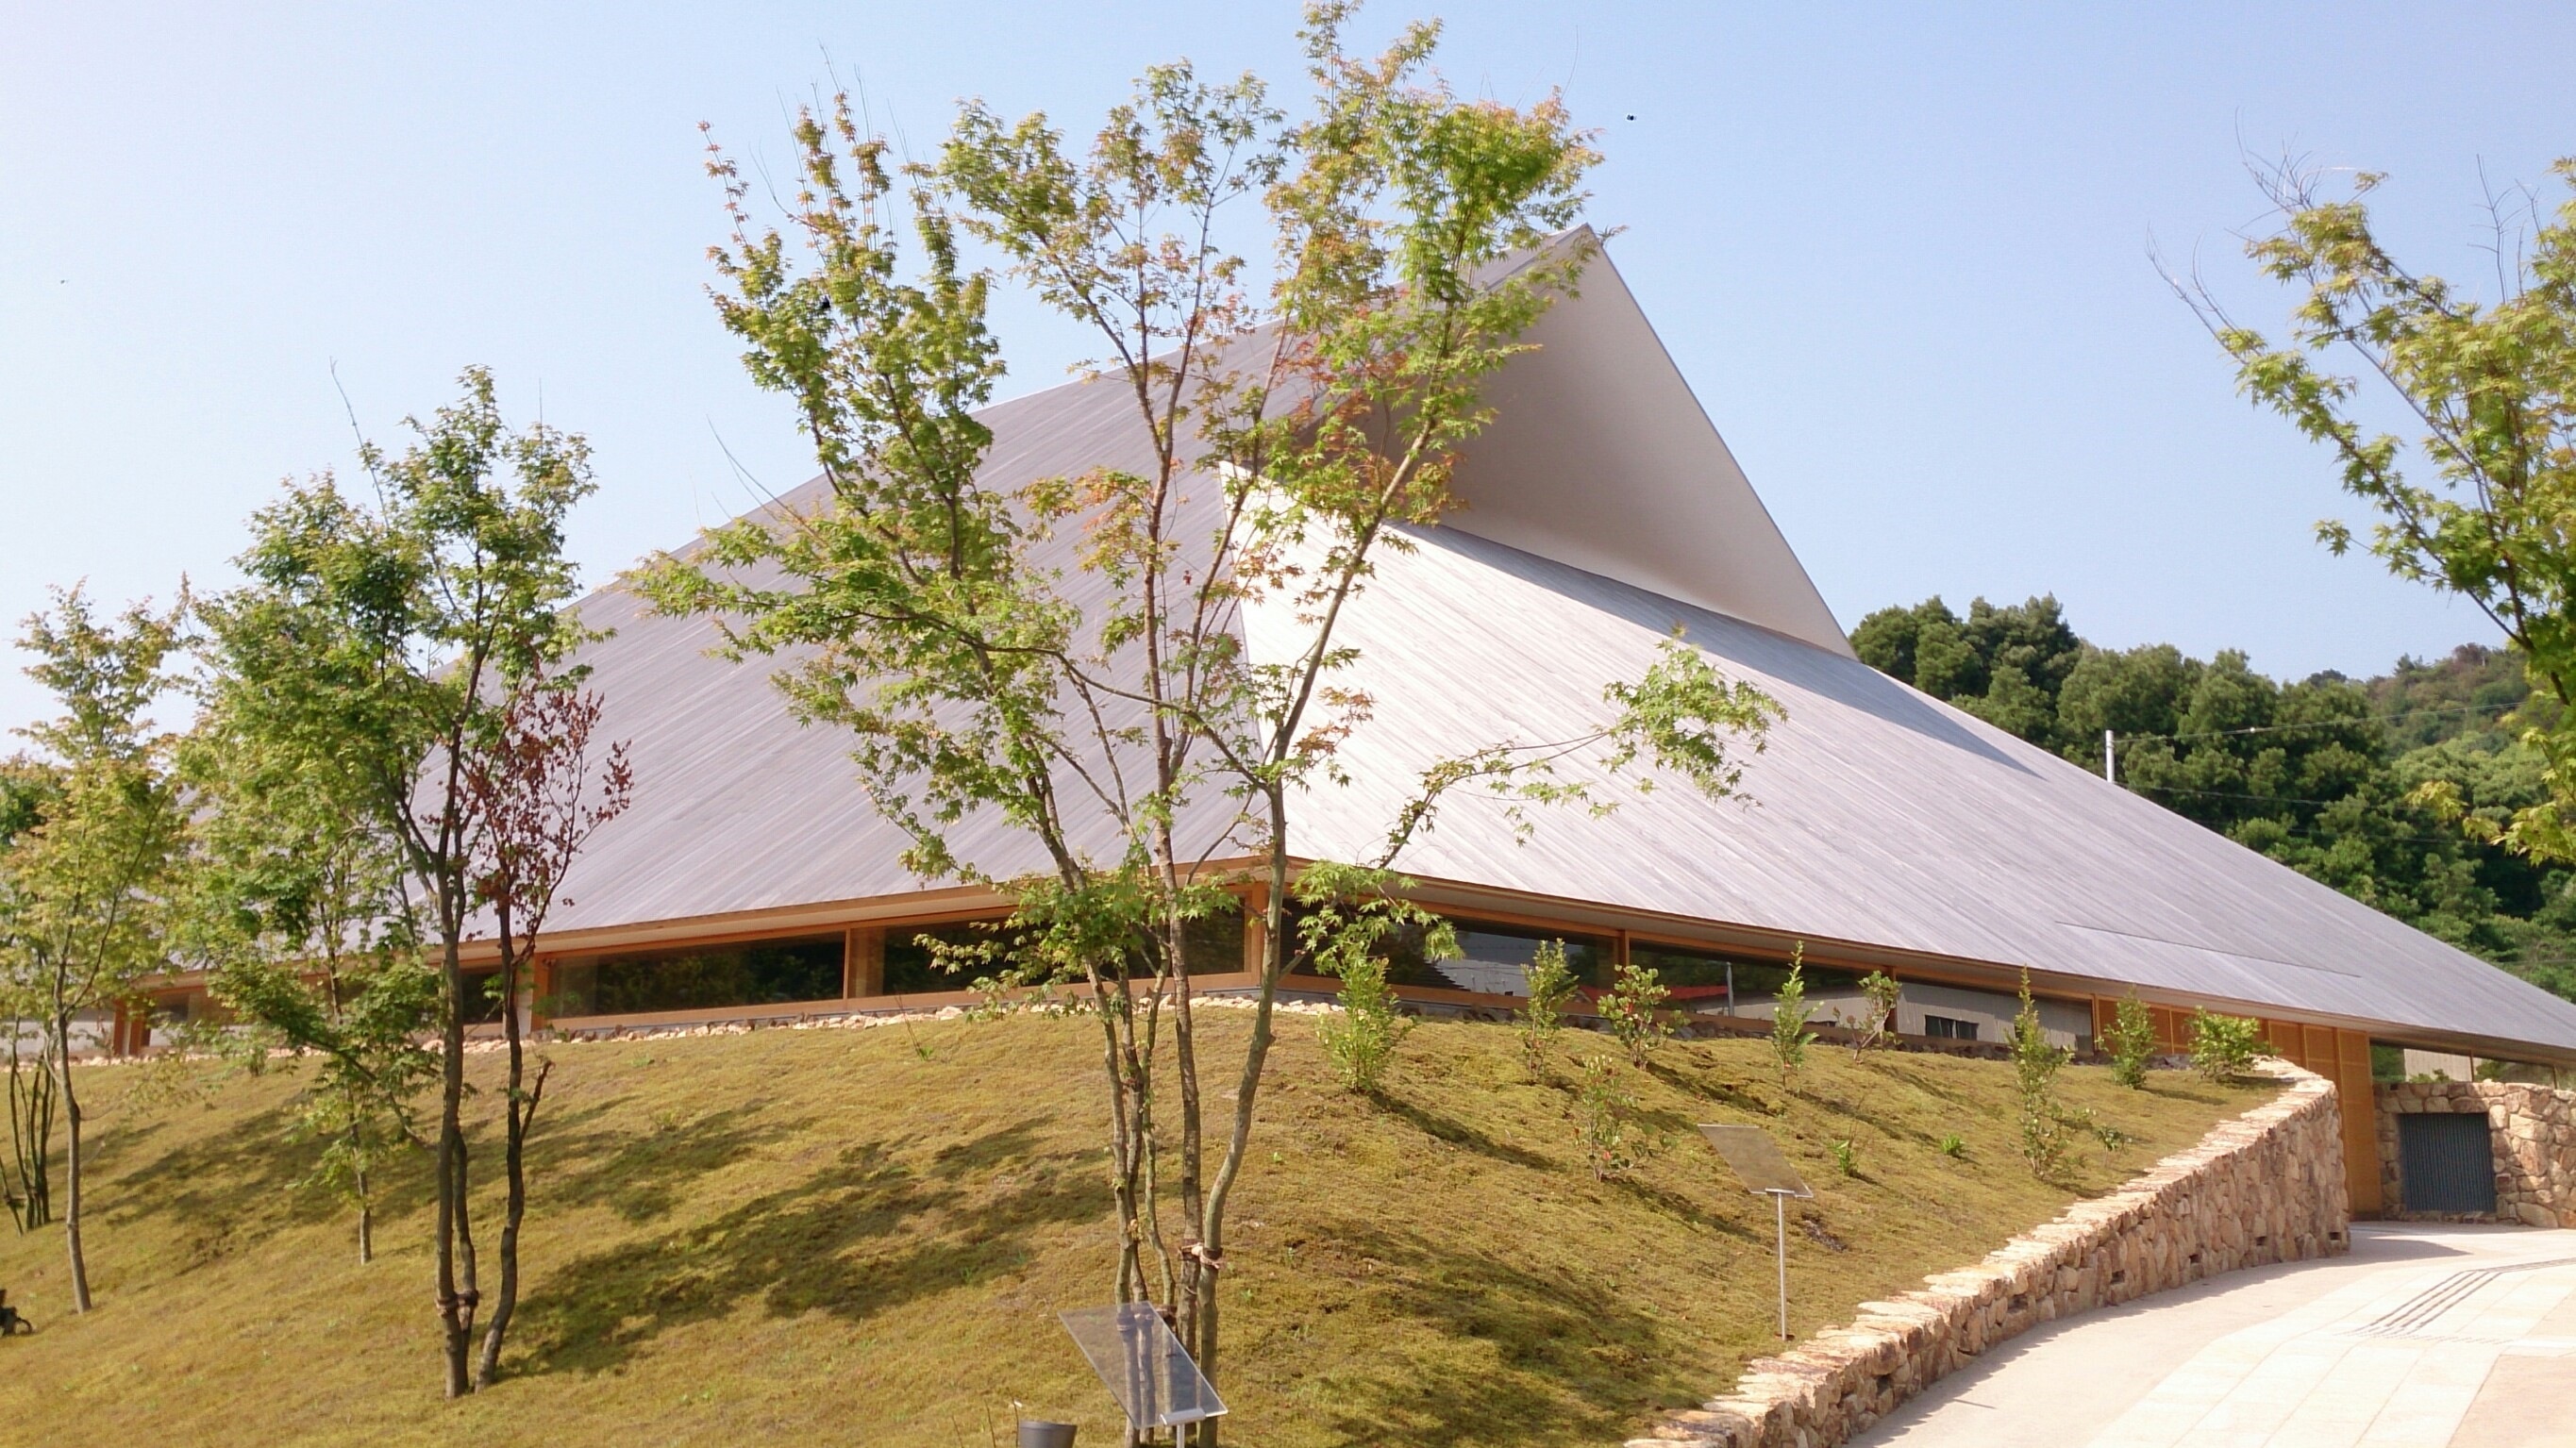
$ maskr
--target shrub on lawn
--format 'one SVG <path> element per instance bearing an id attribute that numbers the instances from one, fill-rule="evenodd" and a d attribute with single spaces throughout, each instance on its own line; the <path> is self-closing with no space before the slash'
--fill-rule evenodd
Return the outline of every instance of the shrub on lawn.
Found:
<path id="1" fill-rule="evenodd" d="M 2205 1009 L 2196 1009 L 2193 1017 L 2191 1061 L 2194 1070 L 2212 1082 L 2224 1084 L 2239 1082 L 2249 1075 L 2255 1060 L 2270 1054 L 2259 1019 L 2214 1014 Z"/>

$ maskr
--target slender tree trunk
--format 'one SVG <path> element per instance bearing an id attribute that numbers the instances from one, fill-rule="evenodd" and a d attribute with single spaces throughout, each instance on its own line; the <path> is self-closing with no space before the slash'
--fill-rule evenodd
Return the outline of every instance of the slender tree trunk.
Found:
<path id="1" fill-rule="evenodd" d="M 16 1225 L 21 1234 L 52 1221 L 50 1158 L 51 1135 L 54 1118 L 54 1075 L 50 1049 L 41 1050 L 33 1063 L 23 1061 L 23 1032 L 32 1027 L 50 1037 L 50 1029 L 38 1022 L 12 1021 L 9 1097 L 13 1149 L 11 1167 L 17 1188 L 11 1195 Z"/>
<path id="2" fill-rule="evenodd" d="M 1210 1267 L 1198 1277 L 1192 1338 L 1184 1339 L 1212 1383 L 1217 1380 L 1220 1315 L 1217 1275 L 1223 1263 L 1225 1211 L 1252 1136 L 1258 1092 L 1272 1041 L 1276 993 L 1289 955 L 1284 926 L 1289 867 L 1284 847 L 1285 801 L 1274 785 L 1272 792 L 1273 838 L 1265 896 L 1262 970 L 1253 1025 L 1238 1086 L 1231 1136 L 1209 1188 L 1200 1229 L 1201 1246 Z M 1219 1448 L 1219 1420 L 1210 1417 L 1192 1429 L 1193 1448 Z"/>
<path id="3" fill-rule="evenodd" d="M 1123 1303 L 1141 1296 L 1142 1282 L 1138 1204 L 1136 1200 L 1130 1085 L 1124 1064 L 1118 1007 L 1111 1002 L 1108 982 L 1094 975 L 1094 1003 L 1104 1034 L 1104 1069 L 1111 1088 L 1112 1140 L 1111 1180 L 1114 1210 L 1118 1213 L 1119 1251 L 1115 1271 L 1115 1300 Z"/>
<path id="4" fill-rule="evenodd" d="M 455 929 L 446 930 L 442 966 L 448 1006 L 442 1032 L 441 1104 L 436 1173 L 436 1243 L 437 1299 L 443 1333 L 447 1396 L 452 1399 L 471 1393 L 471 1333 L 477 1302 L 467 1200 L 467 1152 L 461 1124 L 465 1011 L 464 986 Z"/>
<path id="5" fill-rule="evenodd" d="M 499 1241 L 500 1280 L 494 1309 L 487 1326 L 476 1374 L 476 1389 L 489 1387 L 498 1381 L 501 1352 L 515 1309 L 519 1277 L 518 1242 L 526 1204 L 524 1144 L 543 1090 L 546 1071 L 541 1068 L 534 1089 L 524 1091 L 524 1044 L 517 1001 L 519 968 L 505 958 L 501 978 L 508 1061 L 505 1156 L 506 1206 Z M 502 936 L 507 939 L 506 917 Z"/>
<path id="6" fill-rule="evenodd" d="M 357 1115 L 358 1104 L 353 1097 L 347 1099 L 352 1115 L 346 1138 L 351 1155 L 352 1186 L 357 1208 L 357 1243 L 359 1264 L 363 1266 L 372 1264 L 372 1202 L 364 1152 L 365 1142 L 363 1130 Z"/>
<path id="7" fill-rule="evenodd" d="M 1202 1159 L 1203 1155 L 1202 1115 L 1195 1048 L 1192 989 L 1187 958 L 1186 927 L 1173 897 L 1164 924 L 1174 995 L 1174 1047 L 1181 1116 L 1179 1195 L 1183 1221 L 1180 1274 L 1173 1306 L 1178 1337 L 1186 1346 L 1200 1341 L 1199 1318 L 1203 1306 L 1213 1301 L 1212 1279 L 1215 1267 L 1208 1256 L 1203 1229 Z M 1176 894 L 1178 875 L 1170 865 L 1170 837 L 1166 831 L 1157 842 L 1164 849 L 1167 890 Z"/>
<path id="8" fill-rule="evenodd" d="M 58 1090 L 67 1132 L 65 1232 L 74 1312 L 84 1314 L 92 1307 L 82 1235 L 83 1165 L 82 1115 L 73 1078 L 68 1013 L 58 1012 L 55 1022 L 57 1068 L 59 1072 Z"/>
<path id="9" fill-rule="evenodd" d="M 521 1166 L 523 1127 L 513 1122 L 505 1152 L 508 1179 L 505 1216 L 499 1239 L 500 1278 L 494 1311 L 486 1328 L 476 1374 L 476 1389 L 488 1388 L 498 1382 L 500 1358 L 506 1334 L 514 1314 L 518 1282 L 517 1244 L 525 1207 L 525 1185 Z"/>

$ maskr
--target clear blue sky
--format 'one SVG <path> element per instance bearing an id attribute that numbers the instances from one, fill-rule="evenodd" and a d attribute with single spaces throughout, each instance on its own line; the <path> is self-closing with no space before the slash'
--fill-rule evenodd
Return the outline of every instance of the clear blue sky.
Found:
<path id="1" fill-rule="evenodd" d="M 2381 203 L 2410 256 L 2466 279 L 2480 269 L 2481 179 L 2542 181 L 2552 156 L 2576 152 L 2576 6 L 2435 4 L 1902 7 L 1452 3 L 1444 69 L 1464 87 L 1521 102 L 1559 85 L 1607 150 L 1593 217 L 1624 229 L 1613 255 L 1844 623 L 1888 602 L 2056 591 L 2080 632 L 2107 645 L 2243 646 L 2269 672 L 2361 672 L 2488 634 L 2482 619 L 2311 542 L 2312 522 L 2343 509 L 2325 460 L 2234 396 L 2223 361 L 2147 260 L 2150 242 L 2203 266 L 2246 315 L 2275 321 L 2283 303 L 2238 262 L 2232 232 L 2260 218 L 2239 145 L 2394 173 Z M 834 65 L 863 77 L 877 109 L 926 149 L 961 95 L 1087 127 L 1141 65 L 1174 56 L 1293 80 L 1292 5 L 790 4 L 146 6 L 95 0 L 17 9 L 0 52 L 0 610 L 12 622 L 75 579 L 113 600 L 224 580 L 244 516 L 285 476 L 348 461 L 342 387 L 372 435 L 444 400 L 464 363 L 495 366 L 511 407 L 591 436 L 603 486 L 578 519 L 574 545 L 593 581 L 751 501 L 732 459 L 767 488 L 803 475 L 785 412 L 746 384 L 701 292 L 721 219 L 695 125 L 755 157 L 780 158 L 786 110 Z M 1080 340 L 1021 305 L 1001 316 L 1019 391 L 1058 381 Z M 0 725 L 24 723 L 43 703 L 7 657 Z M 1373 11 L 1372 39 L 1414 10 Z"/>

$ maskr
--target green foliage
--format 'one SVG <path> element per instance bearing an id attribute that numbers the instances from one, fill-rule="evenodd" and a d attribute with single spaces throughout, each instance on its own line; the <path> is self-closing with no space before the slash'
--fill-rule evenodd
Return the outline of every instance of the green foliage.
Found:
<path id="1" fill-rule="evenodd" d="M 1884 1045 L 1893 1031 L 1896 1014 L 1901 998 L 1901 984 L 1893 977 L 1882 971 L 1873 970 L 1861 979 L 1860 986 L 1863 996 L 1865 1016 L 1855 1032 L 1854 1052 Z"/>
<path id="2" fill-rule="evenodd" d="M 2511 232 L 2501 215 L 2493 253 L 2500 295 L 2476 302 L 2439 277 L 2403 264 L 2385 245 L 2365 202 L 2384 177 L 2359 172 L 2348 195 L 2327 195 L 2324 173 L 2286 163 L 2258 176 L 2282 226 L 2247 242 L 2247 253 L 2271 279 L 2300 292 L 2283 342 L 2236 322 L 2205 289 L 2182 289 L 2236 365 L 2239 390 L 2333 453 L 2342 486 L 2376 515 L 2367 546 L 2394 574 L 2467 599 L 2499 627 L 2561 707 L 2576 695 L 2576 543 L 2565 523 L 2576 504 L 2576 195 L 2544 213 L 2536 196 Z M 2554 722 L 2532 719 L 2524 741 L 2542 757 L 2546 794 L 2494 820 L 2471 820 L 2480 838 L 2542 861 L 2576 864 L 2576 734 L 2562 708 Z M 2364 422 L 2388 402 L 2423 430 L 2411 442 Z M 2349 523 L 2320 522 L 2319 538 L 2340 555 L 2355 541 Z M 2576 158 L 2552 168 L 2576 191 Z"/>
<path id="3" fill-rule="evenodd" d="M 1626 961 L 1615 967 L 1612 986 L 1596 1002 L 1602 1018 L 1635 1064 L 1643 1066 L 1654 1048 L 1672 1035 L 1674 1029 L 1665 1009 L 1671 995 L 1654 969 Z"/>
<path id="4" fill-rule="evenodd" d="M 1580 983 L 1568 963 L 1563 940 L 1549 940 L 1538 945 L 1526 973 L 1527 996 L 1517 1024 L 1523 1043 L 1525 1057 L 1533 1073 L 1543 1068 L 1546 1048 L 1561 1028 L 1564 1008 L 1578 996 Z"/>
<path id="5" fill-rule="evenodd" d="M 1856 1177 L 1858 1173 L 1855 1150 L 1851 1141 L 1847 1139 L 1840 1139 L 1830 1143 L 1830 1151 L 1841 1174 L 1847 1177 Z"/>
<path id="6" fill-rule="evenodd" d="M 1964 1139 L 1956 1133 L 1946 1133 L 1939 1139 L 1938 1148 L 1942 1155 L 1955 1159 L 1964 1159 L 1966 1152 Z"/>
<path id="7" fill-rule="evenodd" d="M 297 1101 L 296 1131 L 323 1146 L 310 1180 L 342 1197 L 358 1215 L 360 1260 L 371 1260 L 375 1181 L 392 1157 L 419 1145 L 415 1096 L 436 1074 L 437 1057 L 422 1043 L 439 1023 L 440 980 L 421 953 L 420 931 L 404 889 L 405 858 L 344 774 L 307 768 L 295 749 L 247 730 L 233 712 L 239 692 L 216 687 L 183 753 L 187 781 L 199 803 L 199 839 L 181 915 L 185 953 L 208 966 L 211 995 L 233 1014 L 232 1026 L 207 1043 L 257 1071 L 276 1049 L 313 1068 L 313 1087 Z"/>
<path id="8" fill-rule="evenodd" d="M 126 1003 L 144 977 L 167 968 L 173 897 L 182 870 L 187 830 L 186 804 L 171 765 L 173 737 L 154 728 L 148 712 L 156 696 L 176 682 L 165 666 L 178 644 L 187 601 L 163 614 L 139 603 L 114 619 L 102 619 L 82 590 L 55 591 L 51 608 L 29 618 L 19 645 L 36 659 L 26 672 L 52 694 L 61 712 L 22 731 L 47 755 L 41 784 L 21 770 L 15 833 L 0 856 L 0 993 L 9 997 L 14 1068 L 18 1019 L 38 1022 L 43 1041 L 36 1066 L 52 1070 L 53 1081 L 34 1092 L 12 1080 L 12 1136 L 18 1152 L 38 1158 L 16 1172 L 30 1199 L 19 1215 L 23 1226 L 47 1193 L 41 1157 L 57 1105 L 64 1125 L 65 1232 L 73 1310 L 86 1313 L 91 1305 L 83 1236 L 84 1114 L 72 1065 L 75 1019 Z"/>
<path id="9" fill-rule="evenodd" d="M 2105 1033 L 2103 1043 L 2112 1056 L 2114 1079 L 2124 1086 L 2142 1090 L 2157 1042 L 2151 1011 L 2133 990 L 2116 1004 L 2112 1025 Z"/>
<path id="10" fill-rule="evenodd" d="M 1647 1151 L 1644 1134 L 1637 1120 L 1638 1104 L 1626 1085 L 1616 1064 L 1610 1057 L 1596 1056 L 1585 1058 L 1575 1098 L 1575 1117 L 1585 1158 L 1597 1180 L 1607 1181 L 1626 1175 L 1642 1161 Z"/>
<path id="11" fill-rule="evenodd" d="M 2020 1144 L 2023 1156 L 2036 1176 L 2052 1180 L 2064 1170 L 2068 1161 L 2070 1115 L 2056 1097 L 2055 1078 L 2072 1054 L 2047 1039 L 2025 970 L 2020 983 L 2019 1008 L 2007 1034 L 2008 1045 L 2015 1072 L 2019 1102 Z"/>
<path id="12" fill-rule="evenodd" d="M 396 453 L 366 442 L 358 450 L 370 486 L 354 496 L 327 473 L 295 485 L 251 519 L 251 544 L 238 560 L 246 581 L 199 609 L 209 636 L 206 708 L 224 734 L 225 769 L 296 785 L 347 816 L 346 865 L 371 872 L 399 859 L 409 920 L 378 937 L 390 952 L 409 939 L 436 954 L 440 1043 L 435 1155 L 437 1301 L 449 1397 L 474 1390 L 469 1360 L 481 1298 L 471 1232 L 474 1190 L 463 1115 L 465 1021 L 481 1011 L 460 959 L 470 918 L 484 903 L 477 856 L 489 822 L 468 786 L 469 768 L 504 739 L 511 701 L 588 636 L 570 607 L 578 577 L 562 546 L 569 510 L 593 489 L 587 443 L 541 423 L 513 429 L 502 415 L 491 374 L 473 367 L 461 377 L 462 396 L 427 419 L 405 419 L 414 441 Z M 214 912 L 248 912 L 245 940 L 279 942 L 301 929 L 287 899 L 302 888 L 282 879 L 216 886 Z M 296 962 L 276 959 L 233 975 L 229 989 L 284 1018 L 305 1010 L 274 972 Z M 409 1005 L 409 977 L 386 974 L 364 1030 L 390 1034 Z M 505 1244 L 495 1313 L 484 1323 L 487 1364 L 496 1360 L 515 1276 Z M 401 1130 L 371 1087 L 341 1101 L 361 1130 Z M 397 1078 L 407 1069 L 387 1034 L 365 1050 Z M 370 886 L 327 906 L 357 924 Z M 266 808 L 255 791 L 233 797 L 235 807 Z M 245 869 L 264 857 L 245 840 Z M 311 1017 L 295 1027 L 319 1046 Z M 295 810 L 270 831 L 292 829 Z"/>
<path id="13" fill-rule="evenodd" d="M 1388 980 L 1388 947 L 1397 940 L 1417 936 L 1427 959 L 1449 959 L 1457 954 L 1454 925 L 1405 897 L 1411 882 L 1384 870 L 1322 862 L 1302 874 L 1293 888 L 1298 905 L 1299 953 L 1312 969 L 1340 980 L 1341 1014 L 1321 1019 L 1318 1033 L 1337 1076 L 1348 1090 L 1374 1094 L 1413 1020 L 1400 1014 Z"/>
<path id="14" fill-rule="evenodd" d="M 1344 1088 L 1360 1095 L 1374 1095 L 1380 1088 L 1397 1049 L 1413 1023 L 1398 1011 L 1396 998 L 1387 983 L 1387 967 L 1383 957 L 1359 956 L 1340 967 L 1339 1014 L 1322 1018 L 1318 1026 L 1319 1037 L 1335 1075 Z"/>
<path id="15" fill-rule="evenodd" d="M 2238 1083 L 2248 1077 L 2256 1060 L 2271 1053 L 2260 1020 L 2213 1013 L 2201 1008 L 2193 1014 L 2190 1058 L 2193 1069 L 2207 1080 L 2224 1084 Z"/>
<path id="16" fill-rule="evenodd" d="M 1770 1041 L 1772 1054 L 1784 1090 L 1789 1088 L 1794 1072 L 1805 1060 L 1806 1048 L 1817 1039 L 1809 1027 L 1813 1009 L 1806 1002 L 1803 974 L 1803 941 L 1794 948 L 1788 976 L 1775 995 Z"/>
<path id="17" fill-rule="evenodd" d="M 1867 616 L 1852 632 L 1853 646 L 1865 662 L 2012 733 L 2054 749 L 2063 742 L 2056 726 L 2056 700 L 2085 648 L 2064 621 L 2053 595 L 2004 608 L 1977 598 L 1963 621 L 1938 596 L 1912 608 L 1884 608 Z"/>
<path id="18" fill-rule="evenodd" d="M 17 900 L 0 872 L 0 1031 L 6 1031 L 6 1098 L 10 1138 L 9 1171 L 0 1182 L 0 1196 L 21 1234 L 51 1221 L 52 1159 L 56 1112 L 54 1067 L 40 975 L 13 953 Z M 9 860 L 14 843 L 33 832 L 60 797 L 60 767 L 42 760 L 21 756 L 0 760 L 0 863 Z"/>

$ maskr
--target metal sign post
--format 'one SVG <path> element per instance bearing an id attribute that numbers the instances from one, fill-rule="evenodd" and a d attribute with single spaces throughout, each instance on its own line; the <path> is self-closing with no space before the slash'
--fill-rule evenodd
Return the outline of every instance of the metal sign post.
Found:
<path id="1" fill-rule="evenodd" d="M 1778 1332 L 1783 1341 L 1789 1339 L 1786 1262 L 1785 1204 L 1790 1198 L 1811 1199 L 1813 1195 L 1766 1131 L 1756 1126 L 1703 1123 L 1699 1128 L 1750 1193 L 1772 1197 L 1775 1204 L 1775 1250 L 1778 1278 Z"/>

